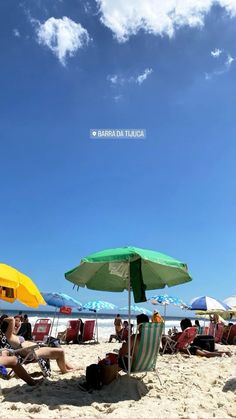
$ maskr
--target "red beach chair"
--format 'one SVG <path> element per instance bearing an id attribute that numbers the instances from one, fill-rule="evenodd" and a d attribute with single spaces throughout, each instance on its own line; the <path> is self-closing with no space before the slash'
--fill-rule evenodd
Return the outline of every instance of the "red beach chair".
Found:
<path id="1" fill-rule="evenodd" d="M 68 323 L 68 325 L 65 336 L 64 341 L 67 343 L 73 341 L 73 343 L 78 343 L 78 339 L 80 328 L 81 323 L 80 320 L 70 320 Z"/>
<path id="2" fill-rule="evenodd" d="M 209 327 L 209 331 L 208 334 L 214 337 L 215 343 L 218 343 L 222 341 L 222 339 L 224 331 L 224 324 L 222 323 L 215 323 L 217 324 L 211 323 Z"/>
<path id="3" fill-rule="evenodd" d="M 79 342 L 85 342 L 94 340 L 95 341 L 94 331 L 95 325 L 95 320 L 86 320 L 84 323 L 82 338 L 83 339 Z"/>
<path id="4" fill-rule="evenodd" d="M 180 334 L 176 342 L 175 340 L 174 340 L 170 337 L 166 337 L 166 341 L 165 345 L 163 349 L 163 355 L 168 347 L 171 352 L 173 354 L 179 351 L 186 350 L 190 354 L 188 347 L 193 341 L 196 336 L 197 332 L 197 328 L 195 327 L 188 327 Z"/>
<path id="5" fill-rule="evenodd" d="M 33 340 L 38 341 L 44 341 L 49 336 L 52 324 L 50 319 L 38 319 L 35 324 L 33 329 L 32 336 Z"/>

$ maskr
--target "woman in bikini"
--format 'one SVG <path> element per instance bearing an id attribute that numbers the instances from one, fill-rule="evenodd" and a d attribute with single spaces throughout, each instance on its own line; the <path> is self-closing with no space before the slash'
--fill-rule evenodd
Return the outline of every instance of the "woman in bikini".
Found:
<path id="1" fill-rule="evenodd" d="M 2 315 L 2 322 L 0 325 L 2 331 L 5 335 L 7 343 L 10 344 L 11 348 L 16 349 L 22 349 L 20 355 L 25 356 L 27 352 L 23 350 L 32 346 L 33 346 L 37 343 L 35 342 L 22 340 L 21 337 L 16 335 L 15 333 L 17 329 L 15 323 L 14 317 L 4 317 L 4 319 Z M 43 347 L 38 347 L 40 348 L 35 348 L 35 352 L 38 358 L 43 358 L 52 360 L 56 360 L 57 364 L 62 374 L 75 370 L 75 368 L 68 363 L 65 359 L 65 354 L 63 348 Z"/>

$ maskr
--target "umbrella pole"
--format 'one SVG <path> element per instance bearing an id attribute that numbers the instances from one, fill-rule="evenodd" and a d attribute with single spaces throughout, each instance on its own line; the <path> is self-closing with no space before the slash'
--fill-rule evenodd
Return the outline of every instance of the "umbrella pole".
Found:
<path id="1" fill-rule="evenodd" d="M 164 334 L 165 332 L 166 318 L 166 304 L 164 304 Z"/>
<path id="2" fill-rule="evenodd" d="M 57 323 L 56 328 L 55 335 L 55 339 L 57 337 L 57 333 L 59 322 L 59 318 L 60 312 L 58 311 Z"/>
<path id="3" fill-rule="evenodd" d="M 95 310 L 96 314 L 96 328 L 97 340 L 97 344 L 98 342 L 98 323 L 97 314 L 97 310 Z"/>
<path id="4" fill-rule="evenodd" d="M 130 280 L 130 274 L 129 272 L 128 285 L 128 319 L 129 323 L 128 334 L 128 376 L 130 376 L 131 370 L 131 297 Z"/>
<path id="5" fill-rule="evenodd" d="M 51 337 L 54 325 L 55 319 L 57 308 L 56 308 L 54 313 L 52 325 L 49 336 L 49 340 L 50 338 Z"/>

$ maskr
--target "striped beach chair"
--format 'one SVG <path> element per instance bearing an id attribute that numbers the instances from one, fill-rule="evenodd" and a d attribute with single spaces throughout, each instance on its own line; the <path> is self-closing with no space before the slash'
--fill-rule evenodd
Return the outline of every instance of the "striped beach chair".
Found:
<path id="1" fill-rule="evenodd" d="M 137 355 L 136 354 L 135 360 L 132 353 L 131 358 L 131 373 L 135 373 L 155 371 L 161 384 L 160 378 L 156 370 L 156 362 L 159 351 L 161 339 L 163 328 L 164 323 L 142 323 L 141 336 L 139 343 Z M 137 337 L 137 332 L 136 334 L 133 347 L 135 348 Z"/>

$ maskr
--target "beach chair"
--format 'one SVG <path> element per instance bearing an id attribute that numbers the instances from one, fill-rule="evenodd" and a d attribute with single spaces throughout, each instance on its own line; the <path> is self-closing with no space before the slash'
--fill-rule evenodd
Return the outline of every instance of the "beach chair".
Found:
<path id="1" fill-rule="evenodd" d="M 208 334 L 209 335 L 213 336 L 215 340 L 215 343 L 220 343 L 222 341 L 224 330 L 224 325 L 223 323 L 219 323 L 213 324 L 215 323 L 210 323 Z"/>
<path id="2" fill-rule="evenodd" d="M 37 341 L 41 341 L 41 342 L 45 341 L 48 337 L 49 336 L 52 324 L 50 319 L 38 319 L 35 324 L 32 332 L 32 336 L 33 340 Z"/>
<path id="3" fill-rule="evenodd" d="M 95 341 L 94 328 L 95 330 L 95 320 L 86 320 L 84 323 L 82 337 L 80 341 L 79 339 L 79 343 L 83 343 L 89 341 Z"/>
<path id="4" fill-rule="evenodd" d="M 6 335 L 2 332 L 0 330 L 0 354 L 5 351 L 7 351 L 10 355 L 14 355 L 18 358 L 21 365 L 33 362 L 38 362 L 39 365 L 43 375 L 46 377 L 50 377 L 50 361 L 43 358 L 38 357 L 36 352 L 34 351 L 37 349 L 42 345 L 40 344 L 35 344 L 28 347 L 17 349 L 17 350 L 12 348 L 12 347 L 7 340 Z M 12 372 L 11 370 L 7 377 L 10 377 Z"/>
<path id="5" fill-rule="evenodd" d="M 194 327 L 189 327 L 184 330 L 180 335 L 176 341 L 172 339 L 168 336 L 166 336 L 166 340 L 165 344 L 163 348 L 163 354 L 165 353 L 167 349 L 172 354 L 176 353 L 177 352 L 186 351 L 190 356 L 190 352 L 188 348 L 189 346 L 193 341 L 197 334 L 197 328 L 193 326 Z"/>
<path id="6" fill-rule="evenodd" d="M 64 341 L 67 343 L 71 342 L 72 341 L 74 343 L 78 343 L 79 338 L 79 334 L 81 323 L 81 321 L 79 320 L 71 320 L 69 321 L 68 322 L 68 326 L 66 330 L 65 336 L 63 340 Z"/>
<path id="7" fill-rule="evenodd" d="M 223 337 L 222 339 L 225 344 L 231 345 L 236 344 L 236 324 L 232 324 L 234 325 L 226 326 L 224 328 Z"/>
<path id="8" fill-rule="evenodd" d="M 134 341 L 133 350 L 131 356 L 131 374 L 145 372 L 144 377 L 148 371 L 155 371 L 161 384 L 160 378 L 156 370 L 156 362 L 159 351 L 161 339 L 164 323 L 142 323 L 141 336 L 139 342 L 138 351 L 134 359 L 134 351 L 138 334 L 137 330 Z M 124 363 L 124 369 L 127 373 L 126 363 Z"/>

